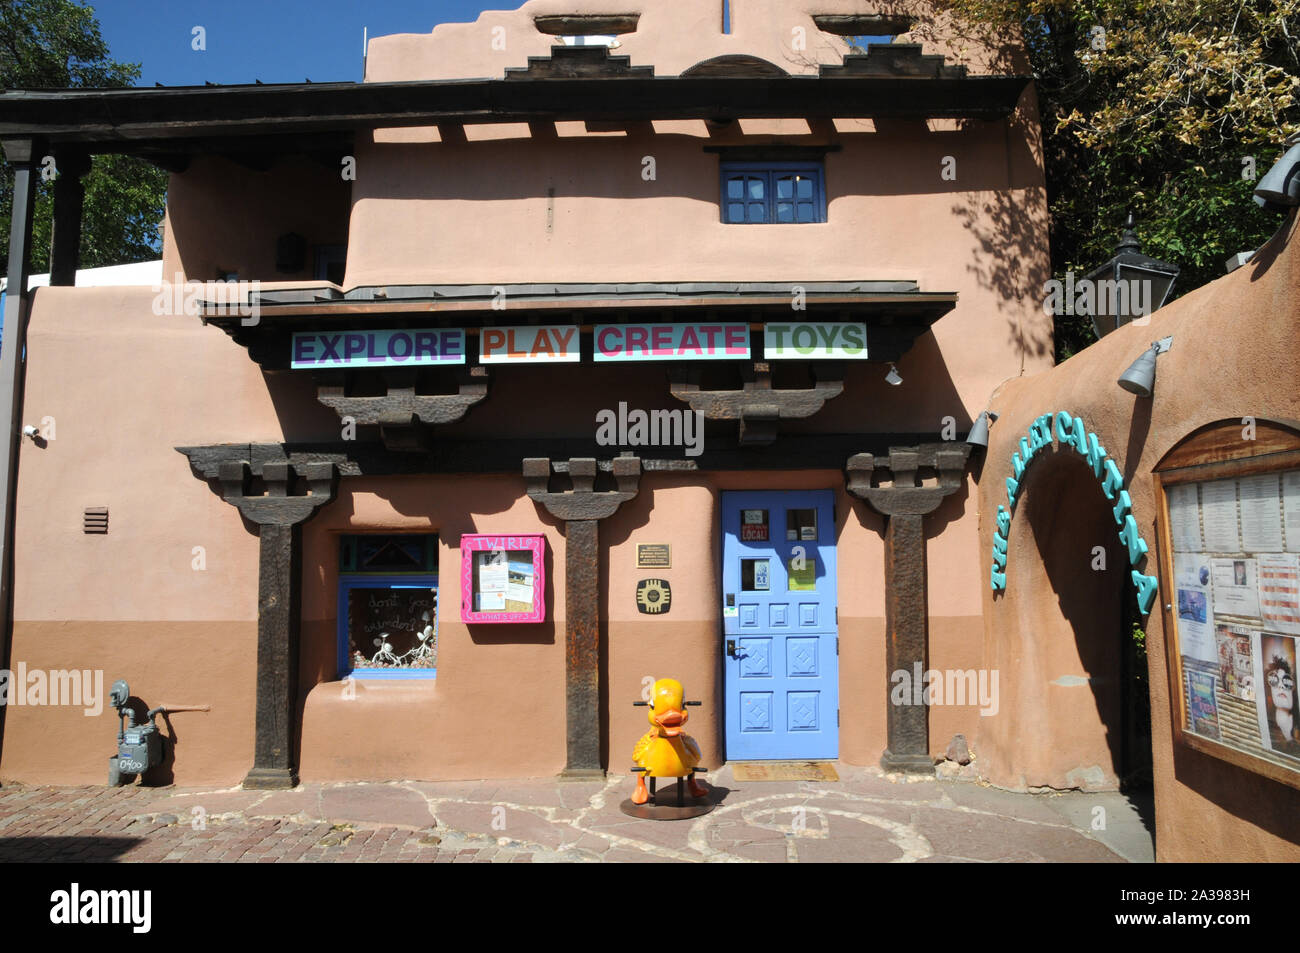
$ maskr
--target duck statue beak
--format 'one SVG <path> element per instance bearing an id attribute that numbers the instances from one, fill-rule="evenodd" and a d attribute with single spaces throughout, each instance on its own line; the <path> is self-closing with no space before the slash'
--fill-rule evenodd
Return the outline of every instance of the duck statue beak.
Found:
<path id="1" fill-rule="evenodd" d="M 687 717 L 685 712 L 671 709 L 660 715 L 656 716 L 655 720 L 667 737 L 677 737 L 682 733 L 682 729 Z"/>

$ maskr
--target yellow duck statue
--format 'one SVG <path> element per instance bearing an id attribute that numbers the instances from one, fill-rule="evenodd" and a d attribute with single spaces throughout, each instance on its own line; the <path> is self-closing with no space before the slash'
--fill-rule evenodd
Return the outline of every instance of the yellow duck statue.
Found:
<path id="1" fill-rule="evenodd" d="M 696 798 L 706 797 L 709 789 L 697 781 L 692 773 L 701 761 L 700 748 L 694 740 L 682 731 L 689 716 L 684 703 L 684 689 L 679 681 L 665 678 L 654 682 L 647 718 L 653 727 L 636 744 L 633 754 L 634 764 L 643 769 L 638 775 L 637 787 L 631 798 L 632 803 L 639 805 L 645 804 L 650 799 L 645 778 L 687 778 L 691 795 Z"/>

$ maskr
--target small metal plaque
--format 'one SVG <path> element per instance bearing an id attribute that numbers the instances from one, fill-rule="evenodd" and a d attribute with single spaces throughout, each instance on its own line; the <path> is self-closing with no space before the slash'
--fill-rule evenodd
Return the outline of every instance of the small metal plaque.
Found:
<path id="1" fill-rule="evenodd" d="M 671 589 L 669 583 L 662 579 L 646 579 L 639 582 L 636 591 L 636 602 L 638 610 L 642 613 L 651 614 L 662 614 L 668 612 L 671 604 Z"/>
<path id="2" fill-rule="evenodd" d="M 637 568 L 671 568 L 671 544 L 636 544 L 636 560 Z"/>

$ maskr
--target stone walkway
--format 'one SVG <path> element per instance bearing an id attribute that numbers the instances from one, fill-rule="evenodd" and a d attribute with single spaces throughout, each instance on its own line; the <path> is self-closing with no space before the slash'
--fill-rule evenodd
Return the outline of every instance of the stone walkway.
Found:
<path id="1" fill-rule="evenodd" d="M 1117 793 L 1014 794 L 966 781 L 908 780 L 883 775 L 878 769 L 838 765 L 840 782 L 736 782 L 726 766 L 708 776 L 722 802 L 712 813 L 689 821 L 659 822 L 632 819 L 618 810 L 635 785 L 630 777 L 611 777 L 603 782 L 563 782 L 552 779 L 479 781 L 307 784 L 286 792 L 175 788 L 35 787 L 12 785 L 0 789 L 0 862 L 327 862 L 350 861 L 483 862 L 963 862 L 1145 862 L 1153 859 L 1151 838 L 1130 801 Z"/>

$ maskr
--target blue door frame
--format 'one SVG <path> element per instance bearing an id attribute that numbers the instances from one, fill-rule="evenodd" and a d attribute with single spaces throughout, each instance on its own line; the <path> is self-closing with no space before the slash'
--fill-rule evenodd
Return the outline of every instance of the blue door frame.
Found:
<path id="1" fill-rule="evenodd" d="M 725 722 L 727 760 L 786 760 L 838 758 L 838 661 L 835 528 L 832 490 L 723 492 L 722 497 Z"/>

